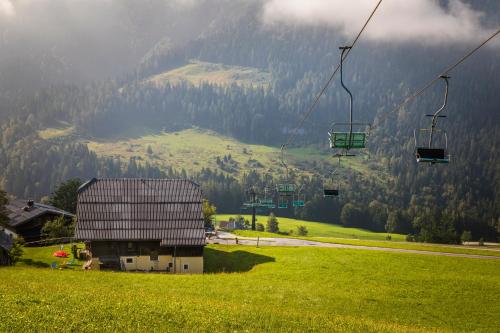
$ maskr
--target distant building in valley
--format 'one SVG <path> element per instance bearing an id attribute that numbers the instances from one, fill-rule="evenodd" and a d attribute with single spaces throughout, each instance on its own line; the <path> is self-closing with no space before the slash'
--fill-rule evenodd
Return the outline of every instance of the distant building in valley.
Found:
<path id="1" fill-rule="evenodd" d="M 188 180 L 144 179 L 93 179 L 80 187 L 78 195 L 76 238 L 85 242 L 93 260 L 88 265 L 94 269 L 106 269 L 130 271 L 164 271 L 174 273 L 203 273 L 203 252 L 205 244 L 205 235 L 202 205 L 203 199 L 201 190 L 198 184 Z"/>
<path id="2" fill-rule="evenodd" d="M 33 200 L 26 200 L 14 199 L 9 201 L 6 207 L 7 208 L 9 221 L 8 222 L 9 227 L 15 231 L 19 235 L 23 237 L 26 242 L 38 241 L 42 238 L 41 231 L 46 222 L 50 221 L 58 217 L 62 216 L 67 219 L 68 224 L 75 215 L 52 206 L 34 202 Z"/>
<path id="3" fill-rule="evenodd" d="M 230 230 L 239 230 L 244 229 L 244 224 L 240 221 L 234 220 L 236 219 L 232 219 L 228 221 L 220 221 L 219 224 L 219 229 Z"/>

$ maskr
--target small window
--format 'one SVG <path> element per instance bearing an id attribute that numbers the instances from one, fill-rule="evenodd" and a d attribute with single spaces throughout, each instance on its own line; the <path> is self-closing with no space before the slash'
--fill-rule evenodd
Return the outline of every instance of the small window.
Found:
<path id="1" fill-rule="evenodd" d="M 158 252 L 156 251 L 152 251 L 150 254 L 150 261 L 158 261 Z"/>
<path id="2" fill-rule="evenodd" d="M 173 263 L 171 261 L 168 265 L 169 268 L 172 268 L 173 267 Z"/>
<path id="3" fill-rule="evenodd" d="M 189 269 L 189 265 L 188 264 L 184 264 L 183 267 L 184 271 L 190 270 Z"/>
<path id="4" fill-rule="evenodd" d="M 133 263 L 133 258 L 127 258 L 126 261 L 127 264 Z"/>
<path id="5" fill-rule="evenodd" d="M 130 252 L 134 252 L 135 249 L 133 248 L 135 247 L 134 244 L 135 243 L 129 242 L 128 242 L 127 246 L 127 250 L 130 254 Z"/>

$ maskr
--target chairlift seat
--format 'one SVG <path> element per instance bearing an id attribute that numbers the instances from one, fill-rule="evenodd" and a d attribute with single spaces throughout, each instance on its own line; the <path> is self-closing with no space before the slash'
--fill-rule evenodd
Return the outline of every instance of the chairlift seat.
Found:
<path id="1" fill-rule="evenodd" d="M 290 194 L 295 192 L 295 184 L 279 184 L 278 183 L 277 188 L 278 193 L 283 194 Z"/>
<path id="2" fill-rule="evenodd" d="M 274 205 L 274 203 L 273 199 L 263 199 L 260 201 L 262 205 Z"/>
<path id="3" fill-rule="evenodd" d="M 278 206 L 279 209 L 284 209 L 288 208 L 288 204 L 285 200 L 285 202 L 280 202 Z"/>
<path id="4" fill-rule="evenodd" d="M 449 157 L 446 153 L 445 149 L 441 148 L 433 148 L 421 147 L 417 147 L 416 152 L 416 156 L 417 162 L 422 163 L 449 163 Z"/>
<path id="5" fill-rule="evenodd" d="M 335 149 L 359 149 L 366 148 L 366 136 L 367 136 L 365 132 L 351 132 L 353 133 L 345 132 L 330 132 L 329 135 L 330 144 L 330 148 Z"/>
<path id="6" fill-rule="evenodd" d="M 303 207 L 305 206 L 305 202 L 302 200 L 294 200 L 292 204 L 293 204 L 293 207 Z"/>
<path id="7" fill-rule="evenodd" d="M 324 189 L 324 197 L 328 197 L 337 196 L 339 195 L 339 190 L 337 189 Z"/>

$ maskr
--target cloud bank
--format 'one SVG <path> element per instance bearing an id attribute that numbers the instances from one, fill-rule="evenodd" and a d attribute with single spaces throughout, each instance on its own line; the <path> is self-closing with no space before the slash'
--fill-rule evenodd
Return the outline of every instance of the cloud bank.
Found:
<path id="1" fill-rule="evenodd" d="M 493 32 L 485 27 L 480 23 L 484 13 L 474 10 L 468 5 L 459 0 L 450 0 L 446 7 L 440 6 L 437 0 L 387 0 L 382 3 L 365 32 L 364 38 L 374 41 L 391 42 L 417 42 L 423 44 L 460 43 L 476 42 Z M 328 25 L 338 28 L 347 37 L 354 37 L 364 23 L 372 9 L 376 6 L 377 0 L 269 0 L 264 7 L 264 21 L 268 23 L 285 22 L 309 25 Z"/>
<path id="2" fill-rule="evenodd" d="M 3 17 L 12 17 L 15 13 L 14 7 L 11 1 L 9 0 L 0 0 L 0 19 Z"/>

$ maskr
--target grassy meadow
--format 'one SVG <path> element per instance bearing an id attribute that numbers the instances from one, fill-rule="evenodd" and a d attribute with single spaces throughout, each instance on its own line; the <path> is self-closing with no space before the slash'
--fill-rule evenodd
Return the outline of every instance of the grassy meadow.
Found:
<path id="1" fill-rule="evenodd" d="M 336 224 L 332 224 L 308 221 L 290 218 L 278 217 L 280 231 L 291 231 L 296 232 L 298 226 L 302 225 L 307 227 L 309 237 L 324 237 L 347 238 L 373 240 L 385 240 L 387 236 L 387 233 L 380 233 L 358 228 L 349 228 Z M 276 234 L 268 233 L 261 233 L 248 230 L 244 230 L 235 232 L 243 236 L 247 236 L 276 237 Z M 216 217 L 216 221 L 226 221 L 231 217 L 237 216 L 233 214 L 221 214 Z M 405 240 L 406 235 L 394 234 L 390 234 L 393 240 L 401 241 Z M 257 215 L 257 222 L 266 225 L 268 216 Z M 251 215 L 240 215 L 250 221 L 251 221 Z"/>
<path id="2" fill-rule="evenodd" d="M 380 233 L 358 228 L 347 228 L 339 225 L 307 221 L 297 219 L 278 217 L 280 231 L 294 231 L 289 235 L 285 235 L 248 230 L 235 230 L 231 232 L 236 235 L 244 237 L 287 237 L 304 239 L 322 242 L 351 245 L 378 247 L 439 252 L 480 255 L 496 256 L 500 257 L 500 245 L 475 247 L 458 245 L 431 244 L 408 242 L 405 241 L 406 236 L 399 234 L 391 234 L 391 241 L 386 240 L 388 233 Z M 296 234 L 297 227 L 302 225 L 307 227 L 309 234 L 305 237 L 301 237 Z M 217 216 L 217 221 L 225 221 L 237 215 L 231 214 L 221 214 Z M 268 217 L 259 215 L 256 221 L 265 225 Z M 251 220 L 251 215 L 241 215 L 246 219 Z"/>
<path id="3" fill-rule="evenodd" d="M 500 309 L 500 264 L 488 260 L 439 257 L 342 249 L 310 248 L 252 247 L 212 245 L 205 248 L 205 275 L 180 275 L 98 272 L 47 269 L 22 266 L 0 269 L 0 278 L 3 284 L 0 294 L 0 311 L 3 315 L 0 325 L 0 331 L 13 332 L 77 331 L 96 332 L 108 331 L 231 332 L 299 332 L 310 331 L 333 332 L 497 332 Z"/>
<path id="4" fill-rule="evenodd" d="M 251 67 L 233 66 L 192 60 L 189 64 L 169 71 L 152 76 L 145 81 L 161 87 L 168 83 L 172 85 L 178 84 L 182 82 L 187 82 L 195 86 L 199 86 L 203 83 L 215 84 L 221 86 L 228 86 L 232 84 L 236 84 L 241 86 L 267 89 L 272 79 L 270 73 Z"/>
<path id="5" fill-rule="evenodd" d="M 75 133 L 74 128 L 61 123 L 61 126 L 38 131 L 40 138 L 47 140 L 63 140 L 76 141 L 84 144 L 99 156 L 120 158 L 127 161 L 131 158 L 135 158 L 138 163 L 148 162 L 162 169 L 169 165 L 177 170 L 185 170 L 189 173 L 197 172 L 206 167 L 239 177 L 253 170 L 262 173 L 269 173 L 279 177 L 283 172 L 280 161 L 280 148 L 262 145 L 244 143 L 230 137 L 208 130 L 193 128 L 175 132 L 155 132 L 145 128 L 138 128 L 128 133 L 112 138 L 101 139 L 81 137 Z M 310 175 L 317 172 L 314 163 L 334 168 L 336 161 L 328 154 L 313 147 L 293 148 L 287 150 L 287 164 L 300 175 Z M 367 177 L 382 182 L 387 180 L 388 176 L 377 163 L 360 158 L 343 161 L 342 167 L 351 169 Z M 218 157 L 222 162 L 225 156 L 231 155 L 231 160 L 224 162 L 222 166 L 216 162 Z M 152 153 L 148 154 L 148 147 L 151 147 Z"/>

